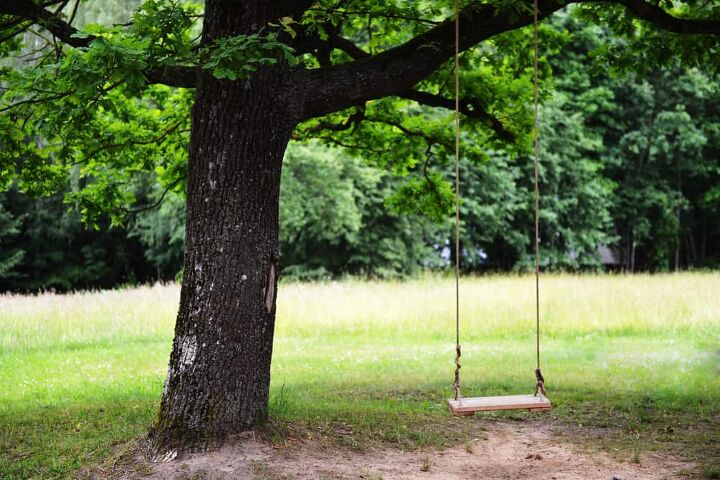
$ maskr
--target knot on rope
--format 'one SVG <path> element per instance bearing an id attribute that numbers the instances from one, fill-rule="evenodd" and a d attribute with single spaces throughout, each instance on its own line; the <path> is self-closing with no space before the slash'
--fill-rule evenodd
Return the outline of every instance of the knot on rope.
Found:
<path id="1" fill-rule="evenodd" d="M 541 395 L 546 396 L 546 390 L 544 384 L 544 378 L 540 369 L 541 368 L 536 368 L 535 371 L 536 381 L 537 379 L 535 394 L 533 395 L 537 396 L 540 392 Z"/>
<path id="2" fill-rule="evenodd" d="M 456 351 L 455 364 L 456 368 L 455 369 L 454 380 L 455 400 L 459 400 L 461 396 L 460 389 L 461 389 L 460 376 L 461 362 L 460 364 L 461 352 L 461 348 L 460 344 L 456 344 Z"/>

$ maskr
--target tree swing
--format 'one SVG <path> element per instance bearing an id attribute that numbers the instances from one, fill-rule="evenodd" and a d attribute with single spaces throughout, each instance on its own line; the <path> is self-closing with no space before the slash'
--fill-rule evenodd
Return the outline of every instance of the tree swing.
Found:
<path id="1" fill-rule="evenodd" d="M 459 56 L 460 31 L 459 26 L 459 0 L 455 1 L 455 173 L 455 239 L 456 347 L 454 383 L 455 398 L 447 400 L 451 414 L 458 416 L 472 415 L 479 411 L 526 409 L 531 410 L 550 410 L 552 405 L 546 394 L 543 377 L 540 367 L 540 329 L 539 284 L 540 259 L 539 250 L 539 176 L 538 172 L 539 160 L 538 97 L 538 2 L 534 0 L 534 119 L 533 123 L 534 143 L 534 183 L 535 203 L 534 207 L 535 267 L 536 329 L 536 365 L 535 372 L 536 382 L 535 393 L 530 395 L 516 395 L 462 398 L 461 394 L 460 371 L 461 366 L 459 281 L 460 277 L 460 217 L 459 170 L 460 148 L 460 126 L 459 103 L 460 99 Z"/>

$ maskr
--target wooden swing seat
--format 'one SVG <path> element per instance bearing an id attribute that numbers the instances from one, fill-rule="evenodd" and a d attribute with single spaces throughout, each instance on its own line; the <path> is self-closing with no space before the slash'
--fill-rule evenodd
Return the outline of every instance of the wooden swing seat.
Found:
<path id="1" fill-rule="evenodd" d="M 451 413 L 456 416 L 465 416 L 472 415 L 476 412 L 483 411 L 510 410 L 518 409 L 539 410 L 550 410 L 552 407 L 550 400 L 541 395 L 531 395 L 490 396 L 488 397 L 476 397 L 462 398 L 458 400 L 449 399 L 447 402 Z"/>

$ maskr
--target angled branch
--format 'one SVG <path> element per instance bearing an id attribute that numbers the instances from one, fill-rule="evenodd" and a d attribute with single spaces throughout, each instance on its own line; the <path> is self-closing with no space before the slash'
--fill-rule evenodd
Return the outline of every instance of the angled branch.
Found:
<path id="1" fill-rule="evenodd" d="M 405 126 L 401 123 L 390 119 L 382 118 L 366 118 L 368 122 L 381 124 L 393 127 L 397 129 L 405 135 L 415 137 L 421 138 L 429 144 L 435 143 L 438 139 L 435 139 L 430 135 L 420 130 L 414 130 L 409 128 Z"/>
<path id="2" fill-rule="evenodd" d="M 333 47 L 343 51 L 347 54 L 354 59 L 366 58 L 371 56 L 371 55 L 348 39 L 340 36 L 336 36 L 331 39 L 331 43 Z"/>
<path id="3" fill-rule="evenodd" d="M 674 17 L 658 6 L 649 3 L 643 0 L 609 0 L 613 3 L 617 3 L 624 6 L 637 17 L 651 23 L 657 27 L 670 32 L 681 34 L 703 34 L 720 35 L 720 19 L 690 19 Z"/>
<path id="4" fill-rule="evenodd" d="M 362 107 L 348 117 L 345 122 L 339 124 L 323 121 L 305 131 L 308 133 L 317 133 L 325 130 L 330 131 L 342 131 L 350 129 L 352 127 L 356 127 L 361 121 L 365 119 L 365 109 L 364 105 Z"/>
<path id="5" fill-rule="evenodd" d="M 15 0 L 10 2 L 6 1 L 0 3 L 0 13 L 22 18 L 30 21 L 40 26 L 51 33 L 64 43 L 76 48 L 87 47 L 92 39 L 90 38 L 78 38 L 73 36 L 79 32 L 71 25 L 64 21 L 58 16 L 57 12 L 53 12 L 29 0 Z"/>
<path id="6" fill-rule="evenodd" d="M 334 48 L 345 52 L 353 59 L 365 58 L 371 55 L 365 51 L 350 40 L 341 36 L 337 33 L 338 29 L 334 32 L 330 32 L 331 34 L 327 40 L 323 40 L 313 33 L 309 33 L 304 29 L 299 26 L 296 30 L 297 35 L 295 39 L 286 39 L 290 45 L 294 48 L 297 53 L 311 53 L 315 52 L 322 66 L 331 66 L 329 59 L 329 54 Z"/>
<path id="7" fill-rule="evenodd" d="M 136 208 L 132 209 L 121 207 L 124 212 L 129 215 L 133 215 L 156 208 L 162 205 L 164 201 L 167 194 L 173 189 L 178 186 L 183 179 L 182 177 L 179 177 L 164 189 L 161 195 L 157 201 L 151 204 Z"/>
<path id="8" fill-rule="evenodd" d="M 460 98 L 460 112 L 464 115 L 468 117 L 482 122 L 491 128 L 500 139 L 510 142 L 514 141 L 516 138 L 515 134 L 507 129 L 499 119 L 482 108 L 478 100 L 473 98 Z M 438 107 L 455 110 L 455 100 L 426 92 L 414 90 L 410 90 L 399 94 L 397 96 L 415 101 L 422 104 L 434 107 Z"/>

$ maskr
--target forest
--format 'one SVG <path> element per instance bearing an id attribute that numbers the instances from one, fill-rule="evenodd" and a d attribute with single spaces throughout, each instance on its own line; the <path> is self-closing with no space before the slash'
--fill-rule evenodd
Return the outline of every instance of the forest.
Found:
<path id="1" fill-rule="evenodd" d="M 542 29 L 543 78 L 540 119 L 541 163 L 541 231 L 542 265 L 545 270 L 650 272 L 717 268 L 720 263 L 720 77 L 715 66 L 669 58 L 666 62 L 640 68 L 628 68 L 636 59 L 622 53 L 624 41 L 606 27 L 589 24 L 571 10 L 553 17 Z M 285 279 L 315 280 L 351 276 L 378 278 L 403 277 L 427 270 L 444 270 L 452 263 L 452 171 L 447 131 L 431 137 L 449 117 L 435 113 L 433 119 L 406 110 L 403 125 L 386 119 L 383 131 L 348 125 L 355 136 L 325 135 L 319 126 L 300 127 L 286 153 L 282 175 L 280 214 L 280 266 Z M 130 179 L 131 200 L 121 217 L 105 210 L 90 214 L 78 183 L 88 181 L 79 177 L 59 187 L 28 188 L 15 182 L 0 196 L 0 291 L 74 290 L 173 280 L 181 276 L 185 227 L 183 182 L 164 180 L 160 166 L 153 172 L 141 172 Z M 532 162 L 527 148 L 510 148 L 471 130 L 463 135 L 466 146 L 461 164 L 461 262 L 466 272 L 524 271 L 532 266 Z M 136 2 L 128 1 L 102 11 L 90 4 L 81 11 L 80 25 L 109 17 L 127 18 Z M 472 88 L 495 90 L 525 98 L 531 89 L 525 66 L 519 65 L 511 85 L 481 84 Z M 155 95 L 159 111 L 174 111 L 181 119 L 186 107 L 178 101 L 183 89 Z M 168 169 L 182 170 L 186 153 L 173 151 Z M 529 55 L 526 37 L 516 36 L 520 58 Z M 188 135 L 182 119 L 174 127 L 181 143 Z"/>

